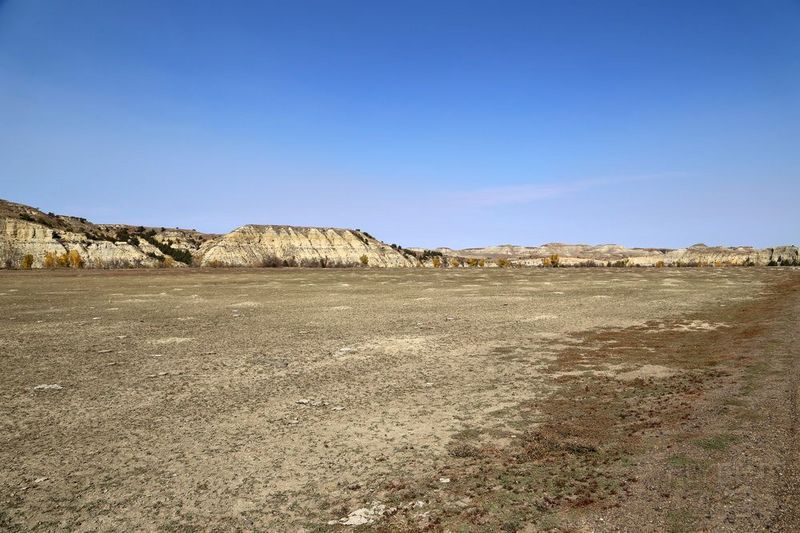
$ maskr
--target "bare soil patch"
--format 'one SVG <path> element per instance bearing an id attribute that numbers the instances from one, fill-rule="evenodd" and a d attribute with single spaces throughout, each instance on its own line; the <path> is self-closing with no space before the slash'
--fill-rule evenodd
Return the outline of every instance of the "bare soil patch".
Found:
<path id="1" fill-rule="evenodd" d="M 0 375 L 0 528 L 11 530 L 226 529 L 323 530 L 358 527 L 385 530 L 749 530 L 768 527 L 793 530 L 797 525 L 797 329 L 799 272 L 789 269 L 733 269 L 433 271 L 284 269 L 140 272 L 11 272 L 0 274 L 0 340 L 4 371 Z M 664 293 L 665 282 L 686 291 Z"/>

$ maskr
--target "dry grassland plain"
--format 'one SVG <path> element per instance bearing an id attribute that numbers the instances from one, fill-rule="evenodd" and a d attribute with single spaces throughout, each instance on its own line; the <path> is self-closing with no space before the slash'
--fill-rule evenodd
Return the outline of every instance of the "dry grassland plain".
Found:
<path id="1" fill-rule="evenodd" d="M 593 530 L 797 530 L 797 386 L 799 363 L 800 270 L 785 268 L 407 270 L 305 269 L 31 272 L 0 272 L 0 530 L 337 530 L 342 529 L 484 531 Z"/>

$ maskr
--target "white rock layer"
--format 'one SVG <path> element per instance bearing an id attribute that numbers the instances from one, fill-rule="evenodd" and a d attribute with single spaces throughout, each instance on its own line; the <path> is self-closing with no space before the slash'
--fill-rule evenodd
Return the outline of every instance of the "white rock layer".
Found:
<path id="1" fill-rule="evenodd" d="M 387 267 L 410 267 L 418 264 L 415 260 L 363 233 L 354 230 L 330 228 L 309 228 L 286 226 L 258 225 L 246 225 L 216 239 L 211 240 L 200 246 L 201 266 L 260 266 L 278 260 L 300 265 L 318 265 L 324 261 L 330 266 L 339 265 L 357 265 L 361 263 L 361 257 L 366 255 L 368 266 Z"/>

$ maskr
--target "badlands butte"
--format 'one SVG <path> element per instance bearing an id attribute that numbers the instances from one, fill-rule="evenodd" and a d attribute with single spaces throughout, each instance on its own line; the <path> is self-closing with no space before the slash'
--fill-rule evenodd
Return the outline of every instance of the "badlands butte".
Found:
<path id="1" fill-rule="evenodd" d="M 433 250 L 389 245 L 358 229 L 249 224 L 225 234 L 211 234 L 188 229 L 93 223 L 83 218 L 56 214 L 0 199 L 0 267 L 10 269 L 73 267 L 78 268 L 227 267 L 292 266 L 329 267 L 367 266 L 374 267 L 427 267 L 450 268 L 466 267 L 551 266 L 719 266 L 800 265 L 797 245 L 759 249 L 747 246 L 733 247 L 714 247 L 698 244 L 683 249 L 631 248 L 613 244 L 593 245 L 552 243 L 536 247 L 507 245 L 456 250 L 444 247 Z"/>

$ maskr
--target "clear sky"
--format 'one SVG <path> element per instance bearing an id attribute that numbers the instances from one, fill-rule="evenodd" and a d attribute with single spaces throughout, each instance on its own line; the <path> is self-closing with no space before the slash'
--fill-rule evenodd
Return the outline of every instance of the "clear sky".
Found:
<path id="1" fill-rule="evenodd" d="M 800 4 L 797 0 L 581 1 L 346 1 L 0 0 L 0 198 L 101 222 L 187 227 L 223 233 L 247 222 L 356 227 L 403 246 L 471 246 L 509 243 L 533 245 L 553 241 L 678 247 L 696 243 L 763 246 L 800 242 Z"/>

